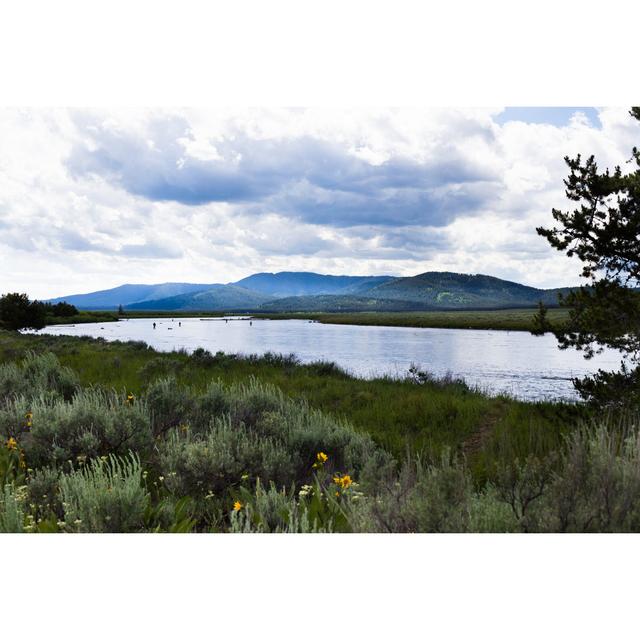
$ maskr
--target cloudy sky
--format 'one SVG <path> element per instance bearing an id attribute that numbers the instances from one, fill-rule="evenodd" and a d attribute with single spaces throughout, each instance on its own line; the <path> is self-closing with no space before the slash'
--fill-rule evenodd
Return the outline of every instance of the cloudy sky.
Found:
<path id="1" fill-rule="evenodd" d="M 562 181 L 566 174 L 564 155 L 595 154 L 601 166 L 625 165 L 633 145 L 640 143 L 640 125 L 629 117 L 627 108 L 497 109 L 400 109 L 376 110 L 250 109 L 243 110 L 181 109 L 115 110 L 3 109 L 0 115 L 0 291 L 24 291 L 41 298 L 112 287 L 128 282 L 229 282 L 259 271 L 304 270 L 326 273 L 411 275 L 432 270 L 485 273 L 545 288 L 579 283 L 577 265 L 549 247 L 535 232 L 536 225 L 550 224 L 552 207 L 568 208 Z"/>

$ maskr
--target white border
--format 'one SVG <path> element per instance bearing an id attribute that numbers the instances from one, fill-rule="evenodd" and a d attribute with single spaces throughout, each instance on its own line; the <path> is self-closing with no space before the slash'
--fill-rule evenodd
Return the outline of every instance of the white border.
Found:
<path id="1" fill-rule="evenodd" d="M 202 634 L 212 637 L 268 638 L 406 638 L 419 637 L 517 639 L 627 637 L 637 625 L 637 598 L 631 582 L 640 568 L 636 536 L 522 535 L 205 535 L 147 535 L 3 536 L 5 552 L 2 587 L 3 637 L 8 628 L 29 637 L 101 638 L 187 638 Z"/>
<path id="2" fill-rule="evenodd" d="M 627 1 L 590 2 L 538 0 L 534 3 L 460 0 L 441 3 L 367 0 L 194 2 L 115 0 L 108 2 L 23 0 L 0 9 L 0 101 L 6 105 L 153 105 L 331 106 L 422 105 L 434 106 L 631 104 L 637 87 L 637 10 Z M 195 633 L 227 637 L 325 638 L 411 637 L 433 633 L 435 637 L 524 638 L 620 637 L 636 627 L 634 580 L 638 573 L 637 536 L 143 536 L 2 536 L 2 636 L 16 630 L 27 637 L 156 638 L 192 637 Z"/>
<path id="3" fill-rule="evenodd" d="M 362 106 L 419 105 L 440 106 L 543 105 L 625 105 L 638 93 L 630 71 L 637 56 L 638 12 L 628 0 L 539 0 L 527 3 L 502 0 L 452 0 L 442 3 L 408 0 L 322 0 L 238 0 L 234 2 L 187 0 L 112 0 L 108 3 L 83 0 L 25 0 L 4 5 L 0 12 L 0 59 L 2 66 L 1 102 L 11 105 L 115 105 Z"/>

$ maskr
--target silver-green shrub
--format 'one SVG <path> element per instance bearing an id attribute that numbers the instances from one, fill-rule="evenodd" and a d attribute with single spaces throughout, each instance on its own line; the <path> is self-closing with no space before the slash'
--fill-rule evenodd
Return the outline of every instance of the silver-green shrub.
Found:
<path id="1" fill-rule="evenodd" d="M 296 475 L 299 483 L 308 479 L 310 470 L 318 451 L 329 454 L 328 469 L 358 474 L 377 449 L 369 435 L 357 432 L 346 422 L 313 409 L 304 400 L 293 400 L 287 397 L 277 388 L 253 380 L 245 385 L 232 385 L 227 392 L 232 406 L 231 413 L 232 424 L 241 424 L 263 436 L 273 438 L 294 454 L 297 465 Z"/>
<path id="2" fill-rule="evenodd" d="M 12 484 L 5 484 L 0 490 L 0 533 L 20 533 L 24 531 L 24 523 L 25 517 L 23 504 L 24 500 L 23 494 L 16 490 Z"/>
<path id="3" fill-rule="evenodd" d="M 464 467 L 446 453 L 442 457 L 440 464 L 427 464 L 418 459 L 406 460 L 398 476 L 388 478 L 386 484 L 381 484 L 376 494 L 357 501 L 348 502 L 348 517 L 355 531 L 368 532 L 406 533 L 419 532 L 460 532 L 469 530 L 470 520 L 470 502 L 473 492 L 469 475 Z"/>
<path id="4" fill-rule="evenodd" d="M 640 433 L 637 425 L 631 424 L 622 429 L 613 430 L 603 425 L 583 428 L 571 436 L 560 462 L 559 471 L 555 473 L 543 499 L 539 517 L 538 529 L 545 531 L 578 532 L 640 532 Z"/>
<path id="5" fill-rule="evenodd" d="M 193 406 L 193 395 L 187 387 L 179 385 L 174 377 L 166 377 L 154 381 L 149 385 L 146 395 L 146 403 L 150 413 L 153 436 L 160 436 L 172 428 L 189 422 Z"/>
<path id="6" fill-rule="evenodd" d="M 221 382 L 212 382 L 207 387 L 204 392 L 196 397 L 193 406 L 192 412 L 189 418 L 192 429 L 197 432 L 202 432 L 207 430 L 209 425 L 216 419 L 230 412 L 230 403 L 229 394 Z"/>
<path id="7" fill-rule="evenodd" d="M 26 486 L 26 498 L 32 515 L 37 519 L 46 519 L 53 516 L 57 520 L 63 517 L 63 511 L 59 489 L 60 471 L 54 468 L 48 467 L 32 470 L 28 478 Z"/>
<path id="8" fill-rule="evenodd" d="M 266 490 L 261 483 L 257 483 L 256 489 L 250 500 L 242 504 L 240 510 L 231 512 L 229 531 L 233 533 L 330 533 L 333 529 L 331 522 L 321 526 L 315 519 L 311 519 L 306 504 L 296 500 L 295 494 L 284 489 L 278 489 L 272 482 Z"/>
<path id="9" fill-rule="evenodd" d="M 506 533 L 519 531 L 519 525 L 518 521 L 509 505 L 501 499 L 493 486 L 489 485 L 485 489 L 475 492 L 470 498 L 468 506 L 469 517 L 468 530 L 474 533 Z"/>
<path id="10" fill-rule="evenodd" d="M 139 460 L 133 453 L 125 457 L 110 456 L 90 462 L 85 467 L 60 478 L 60 489 L 64 515 L 64 528 L 71 531 L 88 532 L 138 532 L 144 530 L 145 513 L 149 505 L 149 494 L 142 484 L 142 473 Z"/>
<path id="11" fill-rule="evenodd" d="M 22 397 L 7 405 L 5 411 L 18 417 L 28 406 L 32 414 L 32 427 L 22 440 L 28 464 L 34 466 L 59 465 L 66 462 L 82 462 L 99 456 L 112 454 L 123 455 L 132 450 L 143 456 L 148 453 L 153 445 L 149 415 L 144 403 L 138 400 L 131 406 L 121 394 L 91 388 L 78 391 L 70 402 L 59 402 L 51 403 L 45 398 L 36 398 L 30 404 Z M 3 420 L 0 410 L 0 425 Z"/>
<path id="12" fill-rule="evenodd" d="M 62 366 L 53 353 L 49 353 L 38 355 L 30 351 L 22 361 L 19 366 L 13 363 L 9 363 L 0 365 L 0 400 L 5 400 L 18 396 L 29 398 L 44 396 L 53 399 L 62 399 L 69 400 L 79 387 L 78 377 L 70 368 Z"/>
<path id="13" fill-rule="evenodd" d="M 242 476 L 246 476 L 252 480 L 259 478 L 267 482 L 272 479 L 279 486 L 292 484 L 295 473 L 295 466 L 291 453 L 273 439 L 259 436 L 242 426 L 233 426 L 228 416 L 216 420 L 204 434 L 200 435 L 178 429 L 173 431 L 159 447 L 159 463 L 166 487 L 175 495 L 200 497 L 211 494 L 219 496 L 241 482 Z"/>

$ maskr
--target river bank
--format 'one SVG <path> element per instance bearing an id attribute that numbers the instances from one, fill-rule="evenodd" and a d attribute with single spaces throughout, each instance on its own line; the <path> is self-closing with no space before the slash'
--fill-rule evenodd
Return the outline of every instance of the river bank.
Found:
<path id="1" fill-rule="evenodd" d="M 533 319 L 536 309 L 501 309 L 503 310 L 453 311 L 320 313 L 295 313 L 283 314 L 249 313 L 253 318 L 282 320 L 287 319 L 303 319 L 315 321 L 324 324 L 345 324 L 367 326 L 389 326 L 429 328 L 482 329 L 490 330 L 529 331 L 533 328 Z M 184 318 L 188 317 L 215 318 L 236 315 L 236 312 L 175 311 L 126 311 L 122 314 L 106 311 L 81 311 L 78 315 L 64 318 L 48 318 L 48 324 L 69 324 L 95 322 L 109 322 L 127 319 L 142 318 Z M 548 319 L 552 326 L 559 326 L 567 320 L 569 312 L 565 309 L 548 309 Z"/>
<path id="2" fill-rule="evenodd" d="M 565 432 L 569 422 L 588 413 L 584 406 L 555 402 L 522 402 L 507 396 L 489 396 L 453 378 L 438 378 L 419 370 L 400 378 L 380 377 L 367 380 L 349 375 L 333 363 L 321 361 L 302 365 L 295 357 L 269 354 L 244 357 L 226 354 L 213 354 L 201 349 L 190 355 L 184 351 L 158 352 L 142 342 L 108 342 L 99 338 L 41 335 L 26 335 L 0 331 L 0 361 L 15 361 L 30 351 L 54 353 L 61 363 L 72 368 L 82 384 L 127 390 L 139 395 L 155 379 L 172 375 L 182 385 L 203 390 L 211 380 L 221 379 L 226 383 L 241 383 L 254 379 L 275 386 L 288 396 L 303 399 L 313 407 L 350 422 L 358 430 L 367 432 L 378 443 L 400 457 L 409 449 L 437 457 L 445 448 L 470 455 L 470 463 L 481 475 L 506 451 L 511 455 L 525 456 L 553 448 Z"/>
<path id="3" fill-rule="evenodd" d="M 96 338 L 23 334 L 0 331 L 0 428 L 5 444 L 0 450 L 5 491 L 0 500 L 0 531 L 91 532 L 175 531 L 288 532 L 636 531 L 638 520 L 633 509 L 640 487 L 630 469 L 638 467 L 636 449 L 617 446 L 623 437 L 636 437 L 633 425 L 595 415 L 587 406 L 545 402 L 521 402 L 508 397 L 489 397 L 454 379 L 438 379 L 416 369 L 402 379 L 356 379 L 329 362 L 301 364 L 294 357 L 269 354 L 242 357 L 203 350 L 159 353 L 142 342 L 109 342 Z M 581 517 L 605 513 L 601 487 L 605 482 L 616 504 L 614 517 Z M 575 478 L 591 478 L 576 485 Z"/>

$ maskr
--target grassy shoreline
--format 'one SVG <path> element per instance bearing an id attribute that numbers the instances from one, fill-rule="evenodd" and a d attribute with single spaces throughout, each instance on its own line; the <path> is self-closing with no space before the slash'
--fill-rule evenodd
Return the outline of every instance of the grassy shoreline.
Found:
<path id="1" fill-rule="evenodd" d="M 454 311 L 384 312 L 325 313 L 280 313 L 276 314 L 262 313 L 245 314 L 257 319 L 274 320 L 297 319 L 314 321 L 325 324 L 338 324 L 372 326 L 389 326 L 423 328 L 442 328 L 488 330 L 529 331 L 533 328 L 532 320 L 537 309 L 504 309 L 506 310 Z M 150 318 L 221 317 L 239 314 L 218 312 L 146 312 L 142 311 L 128 312 L 120 316 L 114 312 L 82 311 L 79 315 L 68 318 L 50 318 L 47 324 L 73 324 L 89 322 L 106 322 L 129 318 Z M 568 314 L 567 309 L 548 309 L 548 319 L 552 325 L 559 326 L 566 321 Z"/>
<path id="2" fill-rule="evenodd" d="M 409 450 L 432 457 L 440 455 L 444 449 L 466 454 L 479 477 L 485 475 L 497 456 L 524 456 L 552 449 L 564 432 L 563 425 L 567 419 L 587 415 L 583 406 L 556 402 L 525 402 L 505 396 L 488 396 L 454 380 L 437 380 L 427 375 L 421 379 L 407 374 L 405 379 L 385 378 L 366 380 L 351 376 L 332 363 L 322 362 L 304 365 L 297 362 L 294 356 L 271 355 L 242 357 L 230 354 L 189 355 L 184 352 L 158 352 L 142 342 L 108 342 L 99 338 L 41 335 L 24 335 L 0 331 L 0 362 L 15 361 L 30 351 L 54 353 L 63 365 L 77 373 L 81 384 L 126 390 L 140 395 L 154 379 L 168 375 L 175 377 L 178 383 L 201 390 L 213 380 L 222 379 L 225 383 L 238 384 L 253 379 L 275 386 L 291 398 L 303 399 L 312 407 L 349 422 L 358 430 L 366 432 L 379 444 L 400 458 Z M 478 433 L 482 433 L 481 446 L 469 446 Z"/>
<path id="3" fill-rule="evenodd" d="M 424 328 L 442 328 L 465 329 L 529 331 L 533 328 L 533 317 L 538 309 L 504 309 L 506 310 L 452 311 L 382 312 L 325 313 L 265 314 L 254 314 L 255 318 L 276 319 L 307 319 L 327 324 L 340 324 L 374 326 L 390 326 Z M 568 311 L 564 309 L 548 309 L 548 320 L 553 325 L 561 325 L 568 317 Z"/>
<path id="4" fill-rule="evenodd" d="M 359 380 L 326 361 L 302 365 L 292 356 L 241 357 L 204 351 L 159 353 L 140 342 L 108 342 L 102 339 L 0 332 L 0 477 L 0 532 L 497 532 L 640 531 L 640 432 L 636 422 L 593 414 L 587 406 L 547 402 L 521 402 L 508 397 L 489 397 L 455 380 L 440 380 L 418 371 L 402 379 Z"/>

